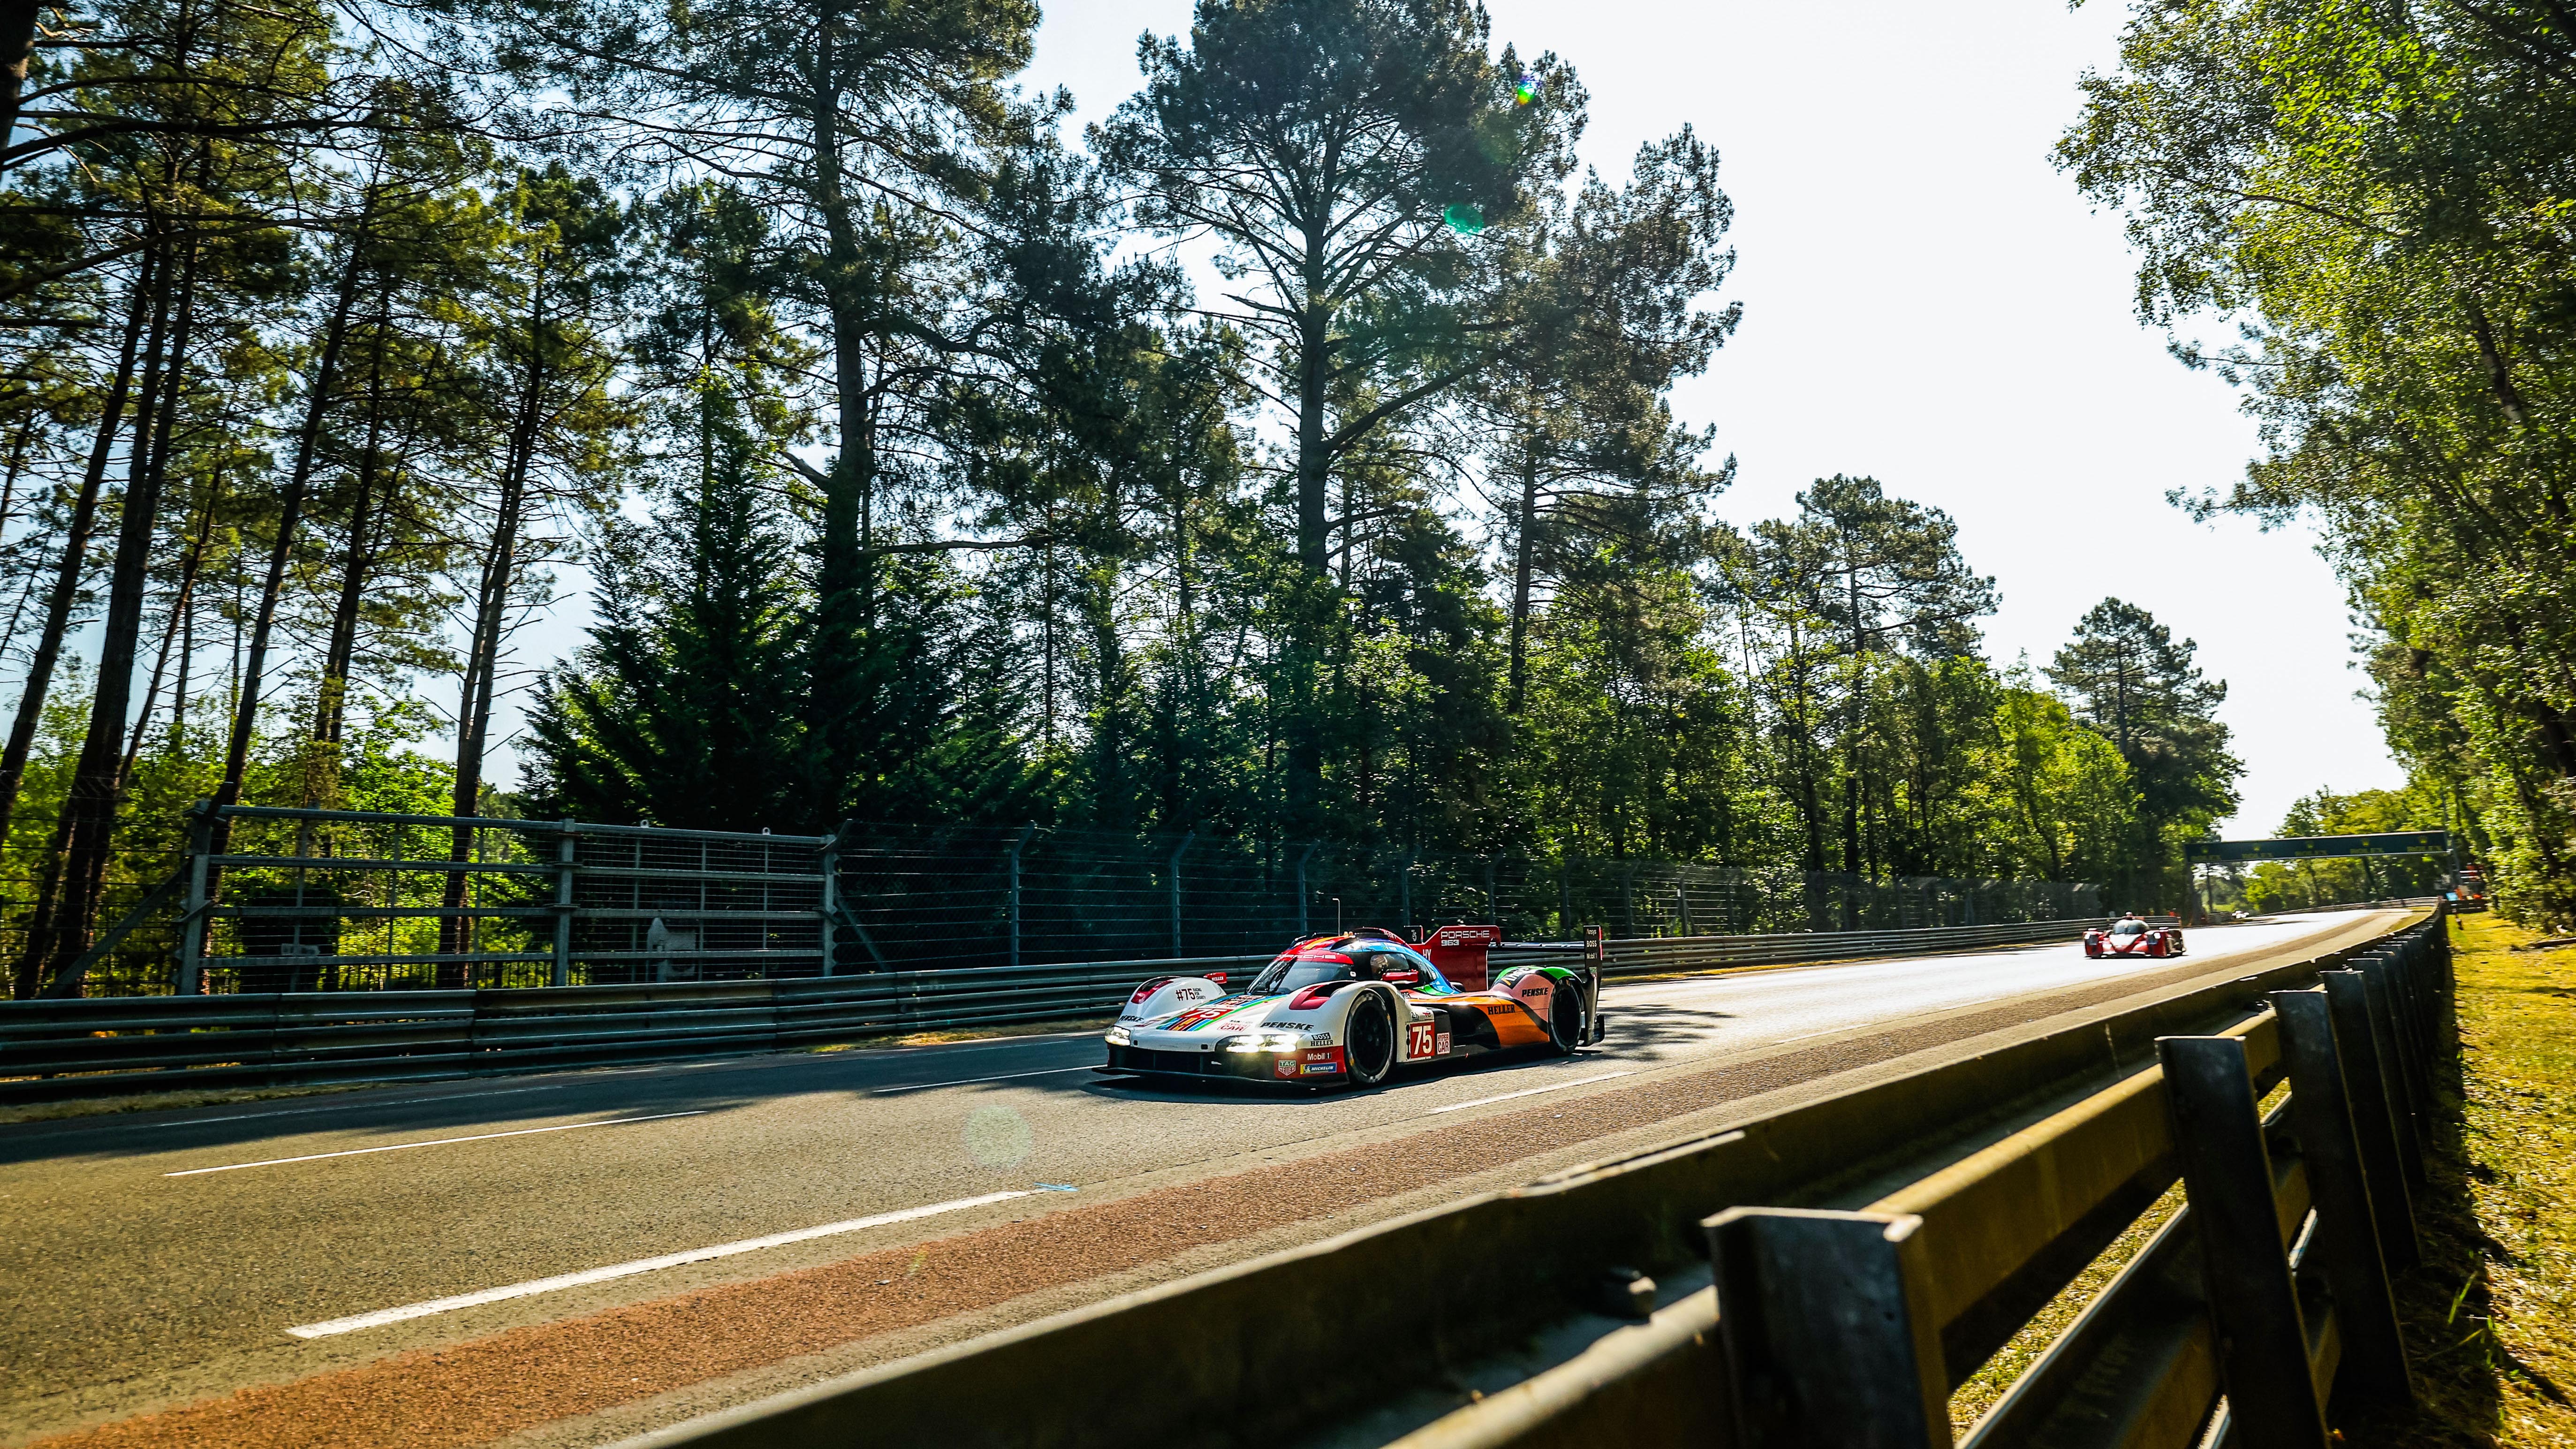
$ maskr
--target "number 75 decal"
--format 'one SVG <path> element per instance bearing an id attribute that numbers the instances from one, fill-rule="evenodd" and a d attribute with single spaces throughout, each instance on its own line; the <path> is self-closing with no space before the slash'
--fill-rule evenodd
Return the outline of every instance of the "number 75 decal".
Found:
<path id="1" fill-rule="evenodd" d="M 1436 1023 L 1428 1022 L 1408 1022 L 1408 1039 L 1406 1055 L 1409 1059 L 1427 1057 L 1437 1054 Z"/>

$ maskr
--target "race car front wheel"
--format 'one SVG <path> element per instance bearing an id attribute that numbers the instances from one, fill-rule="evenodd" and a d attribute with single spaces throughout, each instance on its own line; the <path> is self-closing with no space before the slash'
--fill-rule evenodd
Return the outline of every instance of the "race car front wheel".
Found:
<path id="1" fill-rule="evenodd" d="M 1345 1024 L 1348 1081 L 1355 1087 L 1375 1086 L 1386 1079 L 1394 1063 L 1396 1041 L 1393 1018 L 1380 992 L 1367 992 L 1353 1006 Z"/>

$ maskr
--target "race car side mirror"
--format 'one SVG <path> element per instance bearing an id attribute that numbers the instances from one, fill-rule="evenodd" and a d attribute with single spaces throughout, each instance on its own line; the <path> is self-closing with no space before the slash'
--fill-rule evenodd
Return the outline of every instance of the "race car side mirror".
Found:
<path id="1" fill-rule="evenodd" d="M 1210 972 L 1204 974 L 1203 979 L 1221 987 L 1226 985 L 1228 981 L 1228 972 Z"/>
<path id="2" fill-rule="evenodd" d="M 1389 984 L 1402 987 L 1409 987 L 1418 985 L 1422 979 L 1419 971 L 1411 968 L 1399 968 L 1384 972 L 1380 979 Z"/>

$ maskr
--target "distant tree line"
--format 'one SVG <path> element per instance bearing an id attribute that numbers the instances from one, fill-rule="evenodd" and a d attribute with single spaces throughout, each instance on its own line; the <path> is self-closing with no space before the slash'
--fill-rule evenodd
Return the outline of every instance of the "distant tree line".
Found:
<path id="1" fill-rule="evenodd" d="M 1038 14 L 1024 2 L 449 0 L 400 7 L 297 0 L 148 0 L 47 11 L 0 4 L 8 125 L 1 128 L 0 646 L 19 684 L 0 782 L 13 990 L 41 990 L 168 861 L 189 799 L 823 831 L 843 820 L 1028 822 L 1457 849 L 1652 857 L 1845 873 L 2105 881 L 2138 906 L 2179 902 L 2178 845 L 2233 809 L 2236 765 L 2191 648 L 2137 608 L 2107 599 L 2039 677 L 1980 653 L 1995 590 L 1961 558 L 1950 518 L 1860 477 L 1818 479 L 1791 516 L 1738 531 L 1711 510 L 1734 468 L 1668 401 L 1736 328 L 1717 153 L 1689 129 L 1641 148 L 1624 178 L 1576 167 L 1587 99 L 1569 64 L 1494 45 L 1481 9 L 1455 0 L 1203 0 L 1189 36 L 1142 42 L 1143 89 L 1071 146 L 1067 99 L 1019 89 Z M 591 571 L 596 627 L 571 659 L 531 661 L 514 642 L 576 559 Z M 528 698 L 518 791 L 495 791 L 502 698 Z M 453 766 L 411 748 L 434 733 L 454 741 Z"/>
<path id="2" fill-rule="evenodd" d="M 2463 830 L 2510 911 L 2553 923 L 2576 922 L 2576 416 L 2576 17 L 2559 0 L 2385 0 L 2364 6 L 2307 0 L 2187 0 L 2141 8 L 2125 34 L 2120 72 L 2086 78 L 2087 103 L 2060 156 L 2096 200 L 2125 209 L 2143 257 L 2137 290 L 2143 316 L 2161 325 L 2219 316 L 2241 324 L 2242 342 L 2214 350 L 2179 341 L 2181 356 L 2244 386 L 2268 448 L 2233 491 L 2186 500 L 2196 510 L 2315 520 L 2368 630 L 2369 670 L 2387 739 L 2413 778 L 2389 827 Z"/>

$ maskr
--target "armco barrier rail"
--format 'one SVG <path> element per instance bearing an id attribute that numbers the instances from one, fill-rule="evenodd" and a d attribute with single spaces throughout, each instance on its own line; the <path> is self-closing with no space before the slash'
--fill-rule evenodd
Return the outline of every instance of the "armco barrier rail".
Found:
<path id="1" fill-rule="evenodd" d="M 2220 982 L 1894 1080 L 1743 1121 L 1732 1129 L 1421 1213 L 644 1436 L 629 1449 L 935 1444 L 945 1449 L 1394 1442 L 1408 1449 L 1687 1443 L 1749 1449 L 1950 1447 L 1949 1396 L 2179 1179 L 2188 1202 L 1963 1439 L 1969 1449 L 2169 1449 L 2208 1442 L 2324 1449 L 2328 1408 L 2411 1393 L 2386 1274 L 2416 1254 L 2408 1194 L 2419 1177 L 2429 1066 L 2451 1043 L 2447 927 L 2437 910 L 2400 930 Z M 2258 1103 L 2286 1079 L 2287 1102 L 2258 1115 Z"/>
<path id="2" fill-rule="evenodd" d="M 412 1079 L 790 1048 L 883 1033 L 1083 1018 L 1108 1014 L 1141 977 L 1181 969 L 1239 971 L 1266 962 L 1266 956 L 1189 961 L 1103 962 L 1068 966 L 878 973 L 865 976 L 609 986 L 134 997 L 0 1003 L 0 1102 L 126 1091 L 296 1081 Z"/>
<path id="3" fill-rule="evenodd" d="M 332 1080 L 421 1078 L 790 1048 L 872 1034 L 1080 1019 L 1110 1014 L 1140 978 L 1180 971 L 1249 971 L 1266 955 L 868 973 L 864 975 L 542 988 L 260 993 L 0 1002 L 0 1102 L 166 1088 Z M 2071 939 L 2089 923 L 2073 921 L 1902 931 L 1747 937 L 1665 938 L 1607 943 L 1608 973 L 1640 975 L 1950 951 L 2020 942 Z"/>
<path id="4" fill-rule="evenodd" d="M 2100 921 L 2082 919 L 1907 930 L 1649 938 L 1619 940 L 1609 943 L 1604 975 L 1630 976 L 1884 956 L 1904 956 L 1996 946 L 2073 940 Z M 2157 920 L 2172 925 L 2171 916 Z"/>

